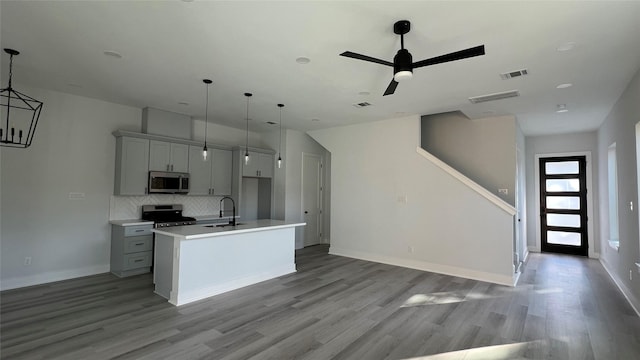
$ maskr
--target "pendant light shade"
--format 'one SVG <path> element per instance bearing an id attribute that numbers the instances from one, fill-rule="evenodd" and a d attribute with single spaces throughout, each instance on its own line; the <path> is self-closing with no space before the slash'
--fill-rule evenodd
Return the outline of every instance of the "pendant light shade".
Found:
<path id="1" fill-rule="evenodd" d="M 277 164 L 277 165 L 280 170 L 282 163 L 281 153 L 282 139 L 282 109 L 284 106 L 284 104 L 277 104 L 280 110 L 279 132 L 279 148 Z"/>
<path id="2" fill-rule="evenodd" d="M 0 146 L 22 148 L 26 148 L 31 145 L 36 128 L 42 108 L 43 103 L 17 91 L 12 88 L 12 71 L 13 57 L 20 54 L 16 50 L 5 48 L 4 51 L 10 55 L 8 87 L 4 88 L 0 91 Z"/>
<path id="3" fill-rule="evenodd" d="M 208 115 L 209 93 L 209 86 L 212 82 L 212 80 L 208 79 L 203 79 L 203 81 L 206 85 L 206 96 L 205 117 L 205 126 L 204 145 L 202 155 L 203 157 L 203 161 L 207 161 L 208 155 L 207 141 L 208 131 L 207 133 L 208 127 Z"/>
<path id="4" fill-rule="evenodd" d="M 246 166 L 249 162 L 250 158 L 248 150 L 249 129 L 249 99 L 252 95 L 252 93 L 244 93 L 245 96 L 247 100 L 246 101 L 246 138 L 245 155 L 244 160 Z"/>

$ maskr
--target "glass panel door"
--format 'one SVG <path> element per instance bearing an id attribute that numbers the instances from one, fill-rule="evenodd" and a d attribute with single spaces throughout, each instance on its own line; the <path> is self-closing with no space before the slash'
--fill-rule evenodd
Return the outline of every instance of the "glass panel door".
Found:
<path id="1" fill-rule="evenodd" d="M 540 158 L 541 229 L 542 247 L 542 252 L 556 252 L 588 256 L 586 193 L 586 157 L 582 156 L 567 157 Z"/>

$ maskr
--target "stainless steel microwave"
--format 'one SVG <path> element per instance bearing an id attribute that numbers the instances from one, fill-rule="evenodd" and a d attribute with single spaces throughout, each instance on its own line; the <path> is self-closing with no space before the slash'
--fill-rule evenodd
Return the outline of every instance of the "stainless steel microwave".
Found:
<path id="1" fill-rule="evenodd" d="M 150 193 L 179 194 L 187 194 L 189 191 L 189 173 L 167 172 L 149 171 L 149 177 L 148 188 Z"/>

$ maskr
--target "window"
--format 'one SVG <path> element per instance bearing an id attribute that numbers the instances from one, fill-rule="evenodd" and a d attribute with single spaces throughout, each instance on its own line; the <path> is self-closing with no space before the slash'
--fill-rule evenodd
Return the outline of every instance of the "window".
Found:
<path id="1" fill-rule="evenodd" d="M 608 184 L 609 216 L 609 244 L 617 250 L 619 247 L 619 237 L 618 214 L 618 192 L 617 169 L 616 143 L 612 143 L 608 149 L 608 159 L 607 163 L 608 173 Z"/>

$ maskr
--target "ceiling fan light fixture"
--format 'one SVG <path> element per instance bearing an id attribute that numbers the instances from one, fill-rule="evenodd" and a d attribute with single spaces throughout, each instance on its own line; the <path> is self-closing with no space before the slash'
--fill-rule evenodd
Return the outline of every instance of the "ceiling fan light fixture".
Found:
<path id="1" fill-rule="evenodd" d="M 394 75 L 394 79 L 396 82 L 400 82 L 404 81 L 409 80 L 411 79 L 413 75 L 412 71 L 404 70 L 406 71 L 400 71 L 395 73 Z"/>

